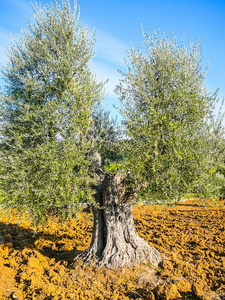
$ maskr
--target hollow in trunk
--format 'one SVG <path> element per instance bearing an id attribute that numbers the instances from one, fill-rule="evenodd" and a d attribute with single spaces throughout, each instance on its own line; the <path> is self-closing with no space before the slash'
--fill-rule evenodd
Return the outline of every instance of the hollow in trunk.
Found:
<path id="1" fill-rule="evenodd" d="M 114 175 L 106 174 L 102 184 L 97 187 L 96 196 L 96 201 L 100 208 L 93 206 L 94 221 L 92 239 L 91 243 L 88 249 L 82 254 L 81 258 L 86 262 L 98 262 L 99 265 L 104 265 L 114 267 L 130 266 L 139 263 L 149 263 L 155 267 L 161 262 L 161 255 L 157 250 L 153 248 L 136 233 L 132 212 L 135 198 L 135 194 L 129 191 L 127 179 L 118 172 Z"/>

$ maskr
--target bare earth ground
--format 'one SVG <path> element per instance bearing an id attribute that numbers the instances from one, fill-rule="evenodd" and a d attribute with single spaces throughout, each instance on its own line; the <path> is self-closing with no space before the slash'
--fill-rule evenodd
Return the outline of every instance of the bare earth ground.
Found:
<path id="1" fill-rule="evenodd" d="M 196 200 L 183 202 L 172 208 L 168 208 L 157 206 L 150 206 L 136 205 L 133 212 L 137 231 L 149 244 L 161 252 L 164 257 L 163 263 L 158 269 L 152 269 L 148 265 L 112 270 L 90 266 L 84 266 L 80 263 L 73 265 L 73 258 L 76 251 L 84 251 L 90 243 L 92 228 L 92 215 L 84 212 L 79 213 L 77 219 L 63 220 L 56 217 L 49 217 L 48 221 L 35 228 L 30 221 L 18 212 L 5 213 L 0 210 L 0 299 L 43 299 L 47 300 L 52 299 L 56 300 L 67 299 L 108 299 L 112 300 L 129 299 L 149 300 L 158 299 L 187 299 L 220 300 L 225 299 L 225 208 L 223 201 L 218 205 L 210 204 L 204 208 L 200 202 Z"/>

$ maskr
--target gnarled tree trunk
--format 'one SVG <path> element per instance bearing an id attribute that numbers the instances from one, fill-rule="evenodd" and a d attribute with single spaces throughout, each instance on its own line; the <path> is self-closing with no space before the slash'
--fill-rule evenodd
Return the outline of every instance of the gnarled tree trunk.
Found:
<path id="1" fill-rule="evenodd" d="M 127 180 L 118 172 L 114 175 L 106 174 L 102 184 L 97 187 L 96 199 L 99 204 L 100 208 L 93 207 L 94 221 L 92 240 L 88 249 L 82 254 L 81 258 L 87 262 L 97 262 L 101 265 L 115 267 L 130 266 L 136 263 L 149 263 L 156 267 L 161 260 L 161 255 L 157 250 L 153 248 L 139 236 L 137 235 L 132 214 L 135 196 L 127 190 Z"/>

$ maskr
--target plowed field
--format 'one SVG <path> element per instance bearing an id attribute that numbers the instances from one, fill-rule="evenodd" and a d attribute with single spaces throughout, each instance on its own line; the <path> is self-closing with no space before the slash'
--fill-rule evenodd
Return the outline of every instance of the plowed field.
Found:
<path id="1" fill-rule="evenodd" d="M 73 260 L 75 251 L 84 251 L 90 243 L 92 228 L 92 215 L 84 212 L 78 214 L 77 219 L 63 220 L 57 217 L 49 217 L 48 221 L 35 228 L 32 223 L 21 214 L 14 212 L 7 214 L 0 210 L 0 299 L 52 299 L 56 300 L 63 299 L 138 299 L 142 300 L 155 299 L 187 299 L 219 300 L 225 299 L 225 207 L 222 201 L 219 205 L 209 204 L 203 207 L 199 201 L 187 201 L 171 208 L 152 206 L 136 205 L 133 212 L 138 233 L 152 246 L 159 250 L 164 258 L 162 265 L 153 271 L 148 265 L 112 270 L 91 266 L 87 267 L 80 264 L 74 265 Z"/>

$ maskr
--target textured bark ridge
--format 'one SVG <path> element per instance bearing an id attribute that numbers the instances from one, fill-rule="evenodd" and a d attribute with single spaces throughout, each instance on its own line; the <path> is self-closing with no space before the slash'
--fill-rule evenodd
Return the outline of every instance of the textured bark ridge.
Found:
<path id="1" fill-rule="evenodd" d="M 137 235 L 134 223 L 132 212 L 135 198 L 134 194 L 127 190 L 127 180 L 118 172 L 114 175 L 107 174 L 104 179 L 102 184 L 97 187 L 96 199 L 101 208 L 93 207 L 94 221 L 92 240 L 89 248 L 83 253 L 81 258 L 86 262 L 92 262 L 96 261 L 100 266 L 104 265 L 114 267 L 130 266 L 136 263 L 149 263 L 156 267 L 162 260 L 159 252 L 153 248 L 139 236 Z"/>

